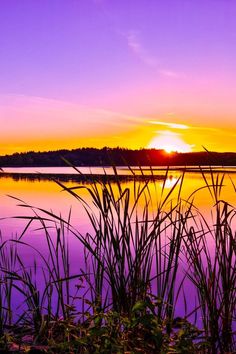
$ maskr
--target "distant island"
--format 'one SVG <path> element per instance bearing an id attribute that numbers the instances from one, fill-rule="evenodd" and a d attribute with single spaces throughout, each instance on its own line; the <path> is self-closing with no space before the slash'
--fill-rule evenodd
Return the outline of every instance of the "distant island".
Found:
<path id="1" fill-rule="evenodd" d="M 209 152 L 205 151 L 199 152 L 182 153 L 176 152 L 168 153 L 164 150 L 150 149 L 143 149 L 135 150 L 120 148 L 111 148 L 105 147 L 101 149 L 93 148 L 82 148 L 70 150 L 62 150 L 42 152 L 35 152 L 15 153 L 11 155 L 0 156 L 0 168 L 9 167 L 60 167 L 68 165 L 66 161 L 75 166 L 109 166 L 113 165 L 120 166 L 211 166 L 236 166 L 236 153 L 230 152 L 218 153 L 220 152 Z"/>

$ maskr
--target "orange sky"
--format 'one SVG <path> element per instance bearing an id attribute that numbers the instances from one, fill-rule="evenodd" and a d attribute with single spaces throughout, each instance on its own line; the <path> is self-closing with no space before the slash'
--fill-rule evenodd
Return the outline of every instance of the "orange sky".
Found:
<path id="1" fill-rule="evenodd" d="M 213 122 L 211 116 L 204 116 L 202 112 L 198 113 L 202 120 L 198 118 L 197 112 L 188 119 L 186 113 L 179 115 L 173 112 L 164 113 L 143 115 L 120 113 L 110 110 L 91 108 L 73 103 L 36 97 L 17 95 L 0 96 L 0 114 L 3 120 L 2 129 L 2 137 L 0 143 L 0 153 L 5 154 L 33 150 L 37 151 L 94 146 L 99 147 L 107 146 L 114 147 L 119 146 L 133 148 L 151 147 L 182 151 L 200 151 L 204 145 L 208 150 L 221 151 L 235 151 L 235 142 L 236 132 L 233 119 L 229 117 L 221 120 L 219 111 L 219 119 Z M 227 122 L 226 127 L 223 125 Z"/>
<path id="2" fill-rule="evenodd" d="M 0 124 L 1 130 L 0 155 L 32 150 L 52 150 L 66 148 L 116 146 L 132 148 L 154 147 L 167 150 L 200 151 L 204 145 L 208 150 L 221 151 L 236 151 L 236 71 L 235 67 L 236 59 L 236 1 L 167 0 L 163 1 L 149 0 L 100 0 L 62 1 L 0 0 L 0 33 L 4 34 L 0 39 L 1 54 L 0 77 Z"/>

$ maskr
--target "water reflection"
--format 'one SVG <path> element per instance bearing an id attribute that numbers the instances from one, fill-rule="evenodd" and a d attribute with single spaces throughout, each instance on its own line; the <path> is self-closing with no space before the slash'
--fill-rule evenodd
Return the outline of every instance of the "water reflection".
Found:
<path id="1" fill-rule="evenodd" d="M 14 173 L 14 175 L 6 174 L 0 174 L 0 218 L 9 217 L 19 215 L 26 215 L 30 210 L 17 207 L 17 202 L 6 195 L 10 195 L 26 201 L 28 204 L 51 210 L 66 216 L 72 206 L 72 221 L 81 228 L 85 229 L 88 224 L 88 219 L 84 215 L 83 211 L 77 200 L 67 193 L 62 191 L 62 188 L 52 179 L 54 178 L 65 184 L 68 187 L 75 187 L 79 185 L 94 183 L 94 181 L 103 182 L 107 180 L 113 185 L 115 185 L 116 176 L 112 175 L 112 168 L 106 170 L 107 176 L 102 175 L 102 168 L 92 170 L 94 176 L 88 175 L 83 176 L 76 173 L 68 175 L 71 170 L 70 168 L 60 169 L 60 175 L 58 169 L 52 168 L 49 173 L 50 168 L 45 170 L 48 174 L 33 174 L 32 169 L 21 169 L 21 173 L 16 173 L 16 168 L 6 173 Z M 181 199 L 187 199 L 194 191 L 199 190 L 190 198 L 206 217 L 211 217 L 210 209 L 214 203 L 205 182 L 200 173 L 187 172 L 184 177 L 184 182 L 181 186 Z M 153 198 L 157 200 L 161 194 L 164 181 L 165 171 L 161 173 L 159 169 L 156 175 L 150 177 L 150 169 L 149 176 L 144 175 L 137 178 L 141 184 L 146 182 L 147 177 L 150 192 Z M 222 188 L 222 197 L 234 206 L 235 200 L 234 188 L 232 182 L 236 184 L 236 176 L 233 172 L 225 175 L 224 185 Z M 22 229 L 24 221 L 7 219 L 2 221 L 0 227 L 9 235 L 13 233 L 20 232 L 18 228 Z M 178 181 L 183 172 L 176 170 L 171 170 L 165 182 L 164 193 L 168 193 Z M 124 188 L 128 188 L 132 191 L 134 187 L 132 173 L 128 177 L 127 169 L 119 169 L 118 172 L 122 172 L 120 180 Z M 80 196 L 89 202 L 89 195 L 83 187 L 79 192 Z M 178 185 L 170 198 L 177 199 L 180 185 L 180 179 Z M 211 179 L 210 175 L 206 174 L 206 178 L 211 185 Z M 56 177 L 51 175 L 51 173 L 57 173 Z M 87 168 L 83 171 L 88 172 Z"/>
<path id="2" fill-rule="evenodd" d="M 137 180 L 135 181 L 158 180 L 162 180 L 166 177 L 162 174 L 152 174 L 154 175 L 146 174 L 134 174 L 130 173 L 124 174 L 120 174 L 118 178 L 113 172 L 113 174 L 88 174 L 72 173 L 74 174 L 68 173 L 48 173 L 26 172 L 5 172 L 0 174 L 0 178 L 12 178 L 15 182 L 23 180 L 28 181 L 34 181 L 38 182 L 46 180 L 65 182 L 89 183 L 93 183 L 95 181 L 106 183 L 107 182 L 116 182 L 117 178 L 120 182 L 130 181 Z"/>
<path id="3" fill-rule="evenodd" d="M 56 183 L 46 175 L 40 175 L 41 178 L 30 178 L 27 173 L 23 171 L 19 176 L 2 175 L 0 182 L 0 217 L 2 218 L 0 227 L 2 231 L 4 239 L 10 239 L 22 233 L 27 222 L 23 217 L 34 215 L 31 205 L 40 208 L 35 211 L 41 215 L 45 215 L 41 209 L 46 209 L 57 215 L 62 216 L 66 221 L 70 216 L 72 225 L 83 234 L 92 231 L 91 225 L 88 216 L 78 200 L 64 190 Z M 158 169 L 156 180 L 149 179 L 149 194 L 154 202 L 150 206 L 150 220 L 152 217 L 152 212 L 155 216 L 157 206 L 160 205 L 160 197 L 163 201 L 175 184 L 176 188 L 171 196 L 171 200 L 175 203 L 179 196 L 179 191 L 181 187 L 181 197 L 184 201 L 191 195 L 191 199 L 211 225 L 212 209 L 214 202 L 211 195 L 201 174 L 194 172 L 189 172 L 185 173 L 183 185 L 181 182 L 182 171 L 176 170 L 172 170 L 165 182 L 163 192 L 163 187 L 165 171 L 161 175 Z M 46 254 L 48 251 L 45 237 L 45 233 L 39 221 L 35 220 L 24 235 L 24 241 L 32 245 L 36 250 Z M 84 254 L 83 247 L 72 234 L 68 235 L 70 247 L 70 261 L 73 273 L 77 273 L 83 265 Z M 222 189 L 222 199 L 227 200 L 230 204 L 234 205 L 235 201 L 235 192 L 231 180 L 236 183 L 235 174 L 226 175 Z M 75 189 L 81 198 L 95 209 L 91 201 L 91 197 L 84 185 L 84 180 L 76 180 L 70 179 L 63 181 L 68 188 L 75 188 L 82 185 L 83 188 Z M 131 205 L 134 201 L 134 195 L 138 190 L 134 190 L 134 182 L 127 179 L 127 170 L 120 179 L 123 190 L 130 189 Z M 30 265 L 35 257 L 37 258 L 37 253 L 30 248 L 21 247 L 20 251 L 26 263 Z M 55 224 L 48 222 L 48 230 L 52 237 L 56 237 L 55 233 Z M 138 212 L 142 213 L 146 201 L 145 196 L 139 200 Z M 181 263 L 182 271 L 178 275 L 178 280 L 180 283 L 184 272 L 184 262 Z M 118 187 L 110 178 L 109 180 L 116 194 Z M 146 183 L 141 175 L 141 179 L 139 183 L 141 189 Z M 189 284 L 188 291 L 189 296 L 193 296 L 193 292 Z M 209 238 L 209 249 L 213 248 L 212 239 Z M 211 184 L 211 176 L 205 175 L 207 181 Z M 181 314 L 184 304 L 179 305 L 179 313 Z M 13 196 L 21 200 L 11 199 L 6 195 Z M 196 305 L 189 302 L 190 309 Z M 22 216 L 22 218 L 9 218 L 14 216 Z M 99 171 L 93 171 L 97 177 Z M 60 173 L 67 179 L 66 173 Z M 89 180 L 87 180 L 86 186 L 89 186 Z M 172 207 L 170 203 L 167 207 Z M 19 200 L 25 201 L 25 204 Z M 192 193 L 197 190 L 195 194 Z"/>
<path id="4" fill-rule="evenodd" d="M 180 183 L 180 179 L 177 177 L 175 177 L 171 176 L 167 178 L 165 182 L 165 188 L 169 189 L 173 187 L 174 187 L 175 184 L 179 184 Z"/>

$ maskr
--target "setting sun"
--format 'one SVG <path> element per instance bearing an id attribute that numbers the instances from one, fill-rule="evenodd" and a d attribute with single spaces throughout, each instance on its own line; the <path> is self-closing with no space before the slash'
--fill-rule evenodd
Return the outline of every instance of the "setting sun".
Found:
<path id="1" fill-rule="evenodd" d="M 183 141 L 180 134 L 169 131 L 160 131 L 156 137 L 152 139 L 148 146 L 148 148 L 164 149 L 167 153 L 176 152 L 189 152 L 192 150 L 192 146 L 188 144 Z"/>

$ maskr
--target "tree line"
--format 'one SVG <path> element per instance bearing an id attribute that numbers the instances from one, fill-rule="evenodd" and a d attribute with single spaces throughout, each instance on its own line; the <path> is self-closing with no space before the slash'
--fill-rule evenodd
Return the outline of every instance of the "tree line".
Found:
<path id="1" fill-rule="evenodd" d="M 37 152 L 31 151 L 23 153 L 15 153 L 11 155 L 0 156 L 0 167 L 50 167 L 48 166 L 58 167 L 67 165 L 67 161 L 75 166 L 109 166 L 113 165 L 120 166 L 183 166 L 197 165 L 236 166 L 236 153 L 222 153 L 202 151 L 202 152 L 181 153 L 175 152 L 168 154 L 164 150 L 148 149 L 139 149 L 134 150 L 121 148 L 111 148 L 105 147 L 101 149 L 93 148 L 81 148 L 70 150 L 62 150 L 42 152 Z"/>

